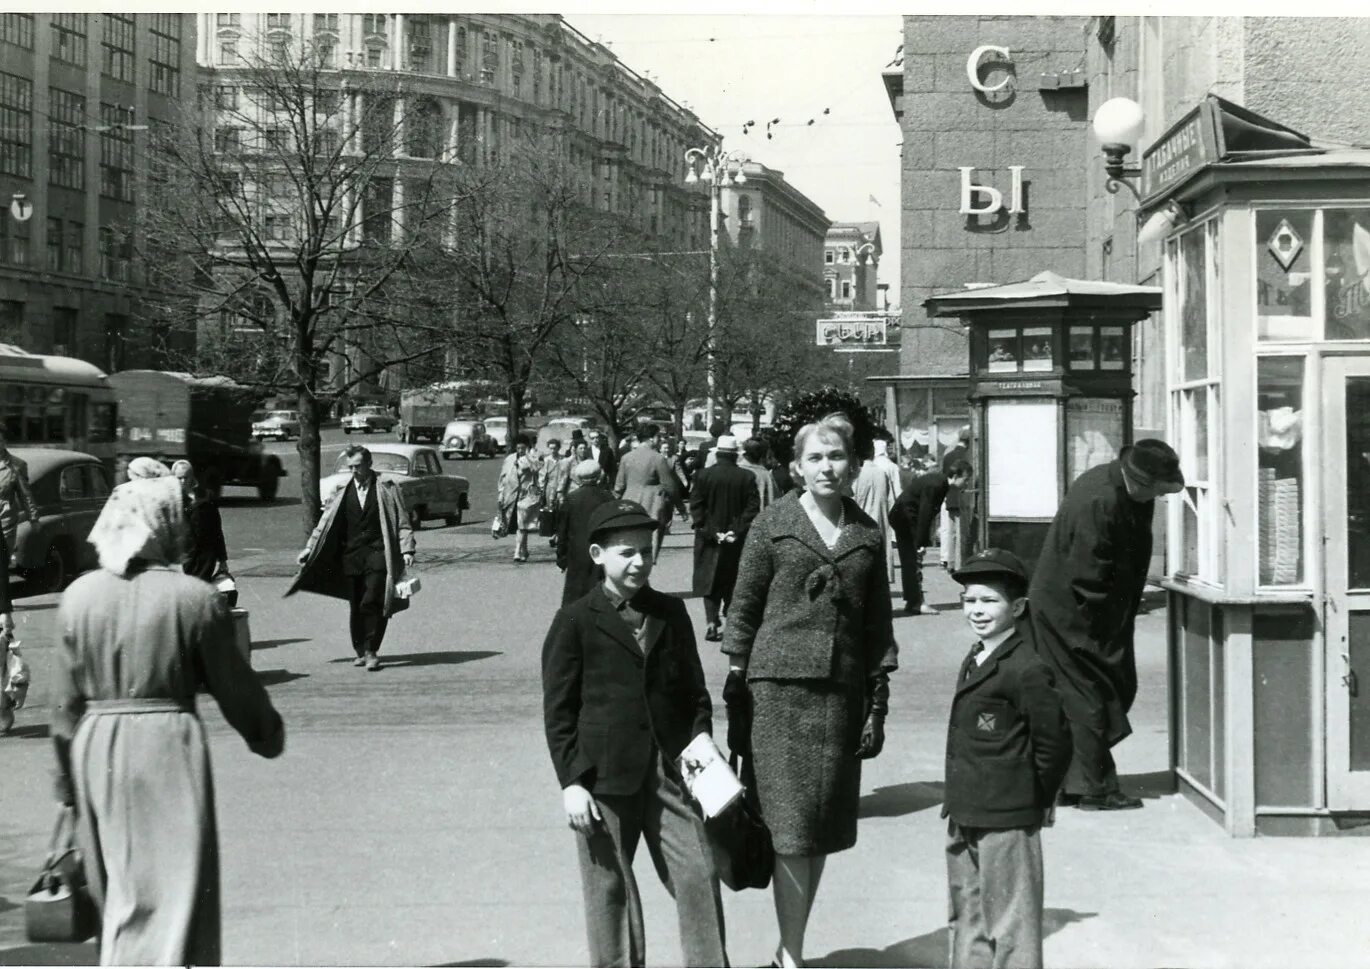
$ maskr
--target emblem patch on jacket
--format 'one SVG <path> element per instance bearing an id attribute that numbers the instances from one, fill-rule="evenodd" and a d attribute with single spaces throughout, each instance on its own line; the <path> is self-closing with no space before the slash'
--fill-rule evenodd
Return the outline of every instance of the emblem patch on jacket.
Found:
<path id="1" fill-rule="evenodd" d="M 977 723 L 977 730 L 985 732 L 993 732 L 996 728 L 996 723 L 997 719 L 994 713 L 983 712 L 978 714 Z"/>

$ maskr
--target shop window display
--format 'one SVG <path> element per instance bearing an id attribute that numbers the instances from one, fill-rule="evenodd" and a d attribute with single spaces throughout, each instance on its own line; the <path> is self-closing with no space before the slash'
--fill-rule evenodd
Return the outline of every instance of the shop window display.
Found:
<path id="1" fill-rule="evenodd" d="M 1123 438 L 1124 406 L 1122 400 L 1101 398 L 1070 398 L 1066 405 L 1067 487 L 1085 471 L 1115 459 L 1121 450 Z"/>
<path id="2" fill-rule="evenodd" d="M 989 336 L 988 372 L 1017 372 L 1020 366 L 1019 335 L 1017 329 L 990 329 Z"/>
<path id="3" fill-rule="evenodd" d="M 1256 214 L 1256 296 L 1258 319 L 1258 337 L 1263 340 L 1304 340 L 1317 338 L 1311 305 L 1313 240 L 1315 233 L 1314 213 L 1310 210 L 1260 210 Z"/>
<path id="4" fill-rule="evenodd" d="M 1071 369 L 1081 371 L 1096 369 L 1096 328 L 1091 326 L 1071 326 L 1069 330 L 1069 365 Z"/>
<path id="5" fill-rule="evenodd" d="M 1304 580 L 1302 511 L 1303 497 L 1303 409 L 1304 359 L 1300 357 L 1263 357 L 1258 360 L 1257 374 L 1258 414 L 1258 514 L 1259 584 L 1266 585 L 1298 585 Z"/>
<path id="6" fill-rule="evenodd" d="M 1023 371 L 1050 371 L 1053 367 L 1053 332 L 1051 327 L 1029 327 L 1022 330 L 1023 358 Z"/>
<path id="7" fill-rule="evenodd" d="M 1123 327 L 1108 326 L 1100 328 L 1100 370 L 1122 370 L 1126 368 L 1126 360 L 1128 337 L 1127 331 Z"/>
<path id="8" fill-rule="evenodd" d="M 1326 316 L 1326 340 L 1358 340 L 1370 338 L 1370 209 L 1326 209 L 1324 213 L 1324 236 L 1325 266 L 1324 285 Z"/>

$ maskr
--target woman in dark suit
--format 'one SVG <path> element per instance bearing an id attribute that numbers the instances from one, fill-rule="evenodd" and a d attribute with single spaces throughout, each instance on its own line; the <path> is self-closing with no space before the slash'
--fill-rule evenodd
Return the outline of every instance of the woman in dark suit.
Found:
<path id="1" fill-rule="evenodd" d="M 795 438 L 795 465 L 806 489 L 777 500 L 754 520 L 744 547 L 723 647 L 731 662 L 724 694 L 730 718 L 729 746 L 734 747 L 736 715 L 750 704 L 753 716 L 750 743 L 761 810 L 772 832 L 777 858 L 774 894 L 780 936 L 775 965 L 801 966 L 805 929 L 827 855 L 851 847 L 856 841 L 861 759 L 876 756 L 883 745 L 889 674 L 897 665 L 884 546 L 879 528 L 844 492 L 853 451 L 851 424 L 843 418 L 831 416 L 802 428 Z"/>

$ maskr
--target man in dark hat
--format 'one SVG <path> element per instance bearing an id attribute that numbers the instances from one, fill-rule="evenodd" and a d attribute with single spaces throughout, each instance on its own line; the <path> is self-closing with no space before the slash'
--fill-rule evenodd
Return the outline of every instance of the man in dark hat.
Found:
<path id="1" fill-rule="evenodd" d="M 1030 617 L 1039 655 L 1053 669 L 1071 727 L 1075 754 L 1062 788 L 1062 802 L 1093 810 L 1141 808 L 1143 802 L 1122 792 L 1110 749 L 1131 733 L 1128 713 L 1138 691 L 1133 630 L 1151 558 L 1154 499 L 1183 490 L 1184 480 L 1175 451 L 1162 441 L 1146 438 L 1123 450 L 1118 460 L 1087 470 L 1071 485 L 1047 533 L 1030 588 Z"/>
<path id="2" fill-rule="evenodd" d="M 699 472 L 694 479 L 689 500 L 689 509 L 695 531 L 693 592 L 703 597 L 707 624 L 704 638 L 708 641 L 720 641 L 720 614 L 725 615 L 733 594 L 743 544 L 752 521 L 760 511 L 760 499 L 755 477 L 748 471 L 738 466 L 738 443 L 734 436 L 725 434 L 720 436 L 714 449 L 717 463 Z"/>

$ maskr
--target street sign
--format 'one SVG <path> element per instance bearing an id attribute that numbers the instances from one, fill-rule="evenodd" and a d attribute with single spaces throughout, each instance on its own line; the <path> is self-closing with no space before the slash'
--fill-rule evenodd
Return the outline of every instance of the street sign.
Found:
<path id="1" fill-rule="evenodd" d="M 13 197 L 10 207 L 10 212 L 14 219 L 21 222 L 25 222 L 29 220 L 33 213 L 33 205 L 29 200 L 21 195 L 17 195 Z"/>
<path id="2" fill-rule="evenodd" d="M 844 347 L 859 346 L 879 346 L 887 343 L 887 318 L 882 316 L 843 317 L 817 320 L 816 342 L 818 346 Z"/>

